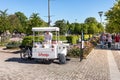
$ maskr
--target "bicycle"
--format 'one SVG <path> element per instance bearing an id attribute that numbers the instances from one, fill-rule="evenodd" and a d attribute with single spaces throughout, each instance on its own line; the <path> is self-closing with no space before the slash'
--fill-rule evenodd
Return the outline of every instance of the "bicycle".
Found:
<path id="1" fill-rule="evenodd" d="M 28 46 L 20 46 L 21 51 L 20 52 L 20 58 L 23 59 L 31 59 L 32 57 L 32 47 Z"/>

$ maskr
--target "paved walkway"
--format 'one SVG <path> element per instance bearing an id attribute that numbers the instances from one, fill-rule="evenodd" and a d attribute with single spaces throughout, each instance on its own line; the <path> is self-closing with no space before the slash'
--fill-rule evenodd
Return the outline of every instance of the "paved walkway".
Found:
<path id="1" fill-rule="evenodd" d="M 12 52 L 16 51 L 14 50 L 5 50 L 1 48 L 0 49 L 0 80 L 120 80 L 120 51 L 118 50 L 100 49 L 95 48 L 87 57 L 87 59 L 83 59 L 81 63 L 78 58 L 72 58 L 68 63 L 64 65 L 60 65 L 55 63 L 53 63 L 49 65 L 38 64 L 33 61 L 32 62 L 28 61 L 25 62 L 20 60 L 19 58 L 19 54 L 8 54 L 6 55 L 7 52 L 13 53 Z"/>

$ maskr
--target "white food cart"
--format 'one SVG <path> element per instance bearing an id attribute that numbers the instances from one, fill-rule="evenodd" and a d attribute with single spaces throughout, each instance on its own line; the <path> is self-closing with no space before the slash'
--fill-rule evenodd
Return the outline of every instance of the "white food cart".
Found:
<path id="1" fill-rule="evenodd" d="M 55 36 L 56 36 L 56 40 L 54 40 L 54 41 L 50 43 L 42 42 L 43 43 L 37 42 L 35 40 L 33 36 L 33 41 L 32 54 L 32 58 L 43 59 L 48 60 L 52 60 L 52 61 L 56 59 L 60 60 L 59 61 L 59 63 L 64 64 L 66 63 L 67 47 L 69 46 L 69 44 L 61 43 L 63 42 L 59 40 L 59 28 L 57 27 L 34 27 L 33 29 L 32 27 L 33 35 L 34 36 L 36 36 L 36 33 L 39 32 L 43 32 L 47 31 L 54 32 Z M 41 36 L 43 36 L 42 34 Z"/>

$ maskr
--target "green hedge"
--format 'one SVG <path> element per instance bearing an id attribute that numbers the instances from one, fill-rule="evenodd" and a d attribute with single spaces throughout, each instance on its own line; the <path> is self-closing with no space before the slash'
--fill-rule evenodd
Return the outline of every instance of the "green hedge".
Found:
<path id="1" fill-rule="evenodd" d="M 44 38 L 43 36 L 35 36 L 34 40 L 35 38 L 35 42 L 43 42 Z"/>
<path id="2" fill-rule="evenodd" d="M 33 36 L 28 36 L 24 37 L 24 38 L 21 45 L 24 46 L 32 46 L 33 38 Z M 35 42 L 42 42 L 44 38 L 42 37 L 44 36 L 35 36 L 34 40 L 35 38 Z"/>
<path id="3" fill-rule="evenodd" d="M 63 41 L 67 40 L 66 37 L 67 36 L 62 35 L 60 37 L 59 35 L 59 40 Z M 56 40 L 56 36 L 54 34 L 53 39 L 54 40 Z"/>
<path id="4" fill-rule="evenodd" d="M 73 47 L 73 49 L 72 47 L 69 51 L 68 49 L 67 56 L 72 57 L 79 57 L 81 53 L 81 52 L 80 48 Z"/>
<path id="5" fill-rule="evenodd" d="M 67 56 L 76 58 L 80 57 L 81 54 L 83 54 L 83 57 L 84 58 L 88 57 L 87 56 L 87 54 L 88 56 L 91 51 L 92 51 L 93 47 L 88 47 L 83 49 L 83 53 L 82 52 L 82 50 L 78 47 L 72 47 L 72 48 L 68 50 L 67 55 Z"/>
<path id="6" fill-rule="evenodd" d="M 24 37 L 24 38 L 21 45 L 24 46 L 32 46 L 32 42 L 33 38 L 32 36 L 28 36 Z"/>
<path id="7" fill-rule="evenodd" d="M 18 48 L 21 44 L 21 42 L 19 41 L 13 41 L 9 42 L 6 46 L 6 48 L 10 49 L 13 48 Z"/>
<path id="8" fill-rule="evenodd" d="M 68 36 L 60 35 L 59 38 L 59 40 L 64 41 L 66 41 L 71 44 L 77 44 L 80 37 L 79 35 L 72 35 Z M 31 46 L 32 45 L 33 37 L 34 36 L 28 36 L 24 37 L 24 38 L 22 42 L 22 45 L 24 46 L 28 45 L 26 46 Z M 44 38 L 44 36 L 35 36 L 34 40 L 35 38 L 35 42 L 43 42 Z M 88 39 L 89 37 L 89 35 L 84 35 L 85 39 Z M 56 40 L 56 36 L 54 35 L 52 40 Z"/>
<path id="9" fill-rule="evenodd" d="M 92 34 L 85 34 L 84 36 L 84 40 L 89 40 L 87 39 L 92 38 Z"/>
<path id="10" fill-rule="evenodd" d="M 66 38 L 69 43 L 73 44 L 77 44 L 78 42 L 79 36 L 75 35 L 70 35 L 72 36 L 67 36 Z"/>

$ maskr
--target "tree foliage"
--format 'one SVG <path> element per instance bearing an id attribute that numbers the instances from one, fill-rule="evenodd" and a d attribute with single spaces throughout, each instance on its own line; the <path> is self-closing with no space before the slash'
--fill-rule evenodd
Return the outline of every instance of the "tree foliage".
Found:
<path id="1" fill-rule="evenodd" d="M 78 23 L 74 23 L 74 34 L 80 34 L 81 32 L 81 25 Z"/>
<path id="2" fill-rule="evenodd" d="M 0 10 L 0 32 L 6 32 L 4 31 L 8 30 L 9 24 L 7 11 L 9 9 L 7 9 L 3 11 Z"/>
<path id="3" fill-rule="evenodd" d="M 60 34 L 65 35 L 66 34 L 68 29 L 66 21 L 63 19 L 64 20 L 60 20 L 56 21 L 54 26 L 57 27 L 61 28 L 60 29 Z"/>
<path id="4" fill-rule="evenodd" d="M 116 32 L 116 33 L 120 32 L 120 17 L 119 19 L 120 15 L 120 0 L 116 0 L 116 2 L 112 8 L 105 13 L 106 19 L 108 23 L 107 24 L 106 31 L 108 32 L 112 32 L 110 33 Z M 113 31 L 113 29 L 114 29 L 114 30 Z"/>
<path id="5" fill-rule="evenodd" d="M 27 23 L 28 19 L 25 15 L 24 13 L 20 12 L 16 12 L 15 14 L 17 17 L 19 21 L 19 23 L 20 23 L 22 28 L 20 29 L 23 29 L 19 32 L 24 32 L 25 34 L 27 27 Z"/>
<path id="6" fill-rule="evenodd" d="M 47 22 L 46 22 L 40 18 L 39 14 L 37 13 L 30 14 L 32 15 L 28 18 L 27 18 L 25 14 L 21 12 L 16 12 L 13 14 L 8 15 L 7 13 L 7 9 L 3 11 L 0 10 L 0 33 L 2 33 L 6 31 L 7 30 L 9 30 L 12 34 L 14 31 L 21 32 L 27 34 L 32 34 L 32 27 L 42 27 L 47 26 Z M 65 21 L 64 19 L 60 20 L 58 20 L 54 23 L 53 27 L 56 26 L 54 27 L 59 27 L 60 29 L 60 33 L 61 35 L 65 35 L 66 33 L 68 34 L 72 34 L 77 35 L 81 34 L 81 30 L 82 31 L 86 34 L 92 34 L 99 33 L 103 31 L 103 26 L 99 23 L 97 21 L 94 17 L 89 17 L 85 19 L 84 23 L 80 23 L 76 22 L 72 23 L 69 23 L 69 21 Z M 112 27 L 112 24 L 111 25 Z"/>
<path id="7" fill-rule="evenodd" d="M 104 29 L 102 25 L 99 24 L 101 23 L 98 23 L 96 19 L 93 17 L 90 17 L 86 18 L 84 22 L 86 22 L 84 23 L 88 25 L 87 26 L 88 31 L 86 31 L 90 34 L 93 34 L 103 32 L 103 28 Z"/>
<path id="8" fill-rule="evenodd" d="M 42 23 L 43 22 L 39 16 L 39 14 L 37 13 L 33 13 L 30 17 L 28 23 L 27 34 L 32 34 L 32 27 L 41 27 Z"/>
<path id="9" fill-rule="evenodd" d="M 8 18 L 10 23 L 9 27 L 9 31 L 12 32 L 16 31 L 19 32 L 23 32 L 22 26 L 19 19 L 18 18 L 14 13 L 13 15 L 9 15 Z"/>

